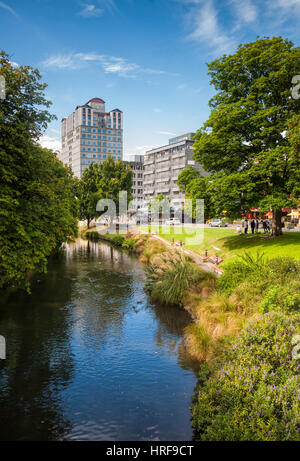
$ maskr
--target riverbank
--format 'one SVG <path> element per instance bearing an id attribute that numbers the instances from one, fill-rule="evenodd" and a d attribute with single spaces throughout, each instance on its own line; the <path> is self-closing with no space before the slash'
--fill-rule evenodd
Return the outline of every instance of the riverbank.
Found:
<path id="1" fill-rule="evenodd" d="M 224 261 L 221 265 L 222 268 L 224 263 L 241 255 L 246 251 L 251 254 L 255 254 L 258 250 L 264 252 L 265 256 L 271 257 L 282 256 L 292 256 L 297 259 L 300 259 L 300 232 L 284 232 L 282 236 L 276 237 L 271 237 L 260 230 L 260 234 L 242 234 L 238 235 L 235 228 L 219 228 L 187 227 L 183 232 L 181 226 L 164 226 L 151 225 L 151 231 L 171 242 L 173 239 L 180 240 L 184 243 L 185 248 L 189 249 L 204 257 L 206 249 L 208 256 L 219 255 Z M 148 226 L 140 226 L 140 230 L 144 232 L 148 232 Z M 194 231 L 194 235 L 191 239 L 192 228 Z"/>
<path id="2" fill-rule="evenodd" d="M 242 256 L 225 262 L 222 269 L 195 253 L 183 247 L 178 247 L 160 236 L 138 231 L 124 235 L 118 234 L 104 234 L 93 231 L 86 231 L 85 235 L 92 239 L 107 241 L 112 244 L 135 253 L 139 256 L 140 261 L 146 264 L 147 281 L 146 288 L 152 297 L 163 304 L 173 304 L 185 308 L 191 315 L 193 322 L 186 330 L 185 335 L 187 348 L 192 356 L 200 361 L 204 360 L 212 361 L 219 351 L 228 340 L 240 332 L 246 324 L 256 319 L 261 314 L 276 307 L 285 310 L 289 307 L 293 310 L 297 310 L 299 302 L 300 283 L 299 278 L 299 264 L 294 259 L 286 257 L 268 258 L 261 253 L 252 254 L 247 252 Z"/>
<path id="3" fill-rule="evenodd" d="M 191 357 L 202 363 L 199 386 L 193 410 L 193 424 L 201 440 L 297 440 L 300 401 L 298 364 L 293 357 L 293 340 L 300 332 L 300 262 L 290 257 L 266 258 L 261 252 L 254 255 L 248 253 L 227 263 L 223 276 L 217 277 L 212 271 L 205 271 L 186 255 L 182 247 L 173 248 L 157 236 L 137 234 L 124 236 L 103 236 L 108 240 L 125 248 L 135 249 L 146 264 L 145 268 L 147 276 L 146 288 L 154 300 L 166 305 L 179 305 L 189 312 L 193 320 L 185 329 L 185 346 Z"/>

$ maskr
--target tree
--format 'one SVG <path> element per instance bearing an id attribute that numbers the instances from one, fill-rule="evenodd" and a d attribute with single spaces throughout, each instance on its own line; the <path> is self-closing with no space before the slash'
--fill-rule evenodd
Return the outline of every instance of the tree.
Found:
<path id="1" fill-rule="evenodd" d="M 49 121 L 53 118 L 47 110 L 50 104 L 44 97 L 45 84 L 40 83 L 41 76 L 37 70 L 27 66 L 14 67 L 10 62 L 7 54 L 0 52 L 0 74 L 6 79 L 6 99 L 0 102 L 0 174 L 1 178 L 0 189 L 0 286 L 12 285 L 23 288 L 29 288 L 28 276 L 33 271 L 46 272 L 47 259 L 51 253 L 72 235 L 77 235 L 77 205 L 74 192 L 75 186 L 72 171 L 60 162 L 52 151 L 40 147 L 36 142 Z"/>
<path id="2" fill-rule="evenodd" d="M 211 82 L 217 91 L 216 95 L 210 100 L 211 114 L 204 126 L 197 131 L 194 158 L 211 174 L 204 180 L 214 211 L 219 213 L 226 208 L 228 215 L 234 216 L 246 211 L 251 207 L 260 207 L 264 210 L 273 209 L 273 233 L 278 236 L 281 232 L 281 207 L 296 205 L 295 189 L 299 178 L 299 157 L 292 143 L 291 135 L 284 134 L 295 121 L 294 117 L 299 113 L 300 101 L 292 98 L 290 89 L 293 76 L 299 73 L 300 48 L 294 47 L 292 42 L 278 37 L 261 39 L 244 45 L 240 45 L 236 53 L 216 60 L 208 65 Z M 195 179 L 190 180 L 195 184 Z"/>
<path id="3" fill-rule="evenodd" d="M 201 175 L 200 171 L 190 166 L 182 171 L 179 175 L 177 181 L 179 188 L 182 192 L 185 192 L 187 187 L 189 183 L 195 179 L 200 177 Z"/>
<path id="4" fill-rule="evenodd" d="M 127 206 L 132 198 L 132 179 L 133 175 L 132 171 L 123 161 L 119 160 L 116 163 L 110 155 L 106 160 L 99 164 L 91 164 L 83 173 L 80 183 L 79 191 L 80 213 L 80 219 L 86 219 L 89 227 L 91 219 L 94 219 L 104 213 L 104 211 L 97 211 L 97 202 L 102 199 L 111 199 L 115 204 L 117 216 L 119 213 L 119 194 L 123 191 L 127 192 Z"/>

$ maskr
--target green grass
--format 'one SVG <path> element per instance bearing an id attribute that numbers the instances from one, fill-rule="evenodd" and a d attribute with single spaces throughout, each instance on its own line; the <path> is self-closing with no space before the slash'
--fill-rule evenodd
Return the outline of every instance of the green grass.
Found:
<path id="1" fill-rule="evenodd" d="M 271 237 L 266 237 L 261 233 L 257 235 L 237 235 L 235 229 L 227 228 L 215 228 L 195 229 L 195 236 L 192 238 L 184 233 L 180 227 L 173 229 L 167 226 L 162 226 L 160 235 L 171 242 L 174 237 L 174 241 L 182 240 L 186 247 L 204 256 L 206 248 L 209 255 L 217 254 L 225 260 L 230 259 L 242 254 L 246 251 L 251 254 L 260 251 L 264 253 L 266 257 L 290 256 L 300 260 L 300 232 L 285 232 L 282 236 L 273 238 Z M 158 226 L 152 226 L 150 230 L 158 232 Z M 140 226 L 144 231 L 148 231 L 148 226 Z M 171 233 L 174 229 L 174 234 Z"/>

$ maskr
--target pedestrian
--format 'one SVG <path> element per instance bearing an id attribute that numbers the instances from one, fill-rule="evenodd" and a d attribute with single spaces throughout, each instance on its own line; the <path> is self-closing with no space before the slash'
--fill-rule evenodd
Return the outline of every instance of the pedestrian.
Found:
<path id="1" fill-rule="evenodd" d="M 267 230 L 267 224 L 266 219 L 263 219 L 263 226 L 264 234 Z"/>
<path id="2" fill-rule="evenodd" d="M 259 228 L 259 219 L 256 219 L 256 232 L 258 232 Z"/>
<path id="3" fill-rule="evenodd" d="M 254 217 L 251 222 L 251 228 L 252 234 L 254 234 L 256 225 Z"/>
<path id="4" fill-rule="evenodd" d="M 247 217 L 244 221 L 243 226 L 245 235 L 246 234 L 248 233 L 248 222 Z"/>

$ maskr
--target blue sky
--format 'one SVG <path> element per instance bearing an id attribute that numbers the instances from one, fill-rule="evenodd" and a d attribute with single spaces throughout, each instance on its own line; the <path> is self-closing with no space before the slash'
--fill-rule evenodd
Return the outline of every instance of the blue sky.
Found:
<path id="1" fill-rule="evenodd" d="M 255 40 L 257 36 L 283 35 L 299 45 L 300 0 L 25 0 L 0 1 L 0 48 L 12 55 L 11 60 L 19 65 L 26 64 L 39 68 L 48 87 L 46 94 L 53 101 L 52 111 L 59 119 L 50 125 L 42 140 L 45 146 L 59 147 L 61 118 L 71 113 L 77 105 L 85 103 L 92 97 L 100 97 L 106 100 L 106 110 L 118 108 L 124 112 L 124 154 L 142 153 L 152 147 L 167 144 L 169 137 L 198 129 L 209 115 L 208 101 L 213 94 L 213 89 L 209 84 L 206 63 L 223 54 L 234 52 L 238 44 Z"/>

